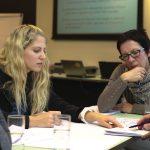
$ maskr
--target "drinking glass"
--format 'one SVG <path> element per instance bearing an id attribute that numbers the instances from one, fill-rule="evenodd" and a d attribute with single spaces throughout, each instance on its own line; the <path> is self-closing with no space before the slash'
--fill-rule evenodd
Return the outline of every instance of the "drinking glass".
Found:
<path id="1" fill-rule="evenodd" d="M 71 116 L 66 114 L 63 114 L 59 115 L 54 115 L 54 142 L 55 148 L 57 148 L 63 150 L 69 150 L 70 144 L 70 134 L 71 120 Z"/>
<path id="2" fill-rule="evenodd" d="M 24 145 L 22 141 L 21 140 L 23 136 L 24 132 L 24 116 L 22 115 L 8 115 L 7 121 L 8 123 L 9 128 L 11 135 L 12 140 L 12 144 L 16 144 L 16 143 L 20 145 L 21 149 L 24 149 Z"/>

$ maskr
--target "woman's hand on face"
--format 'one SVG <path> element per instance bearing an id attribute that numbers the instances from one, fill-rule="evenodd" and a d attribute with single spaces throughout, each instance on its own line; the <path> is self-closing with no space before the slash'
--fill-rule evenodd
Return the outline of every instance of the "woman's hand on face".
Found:
<path id="1" fill-rule="evenodd" d="M 33 115 L 30 116 L 30 127 L 53 127 L 54 121 L 54 115 L 58 115 L 62 113 L 59 111 L 47 111 L 49 112 L 44 112 Z"/>
<path id="2" fill-rule="evenodd" d="M 123 81 L 130 82 L 135 82 L 142 81 L 146 74 L 146 72 L 145 68 L 141 67 L 136 67 L 124 73 L 120 76 Z"/>

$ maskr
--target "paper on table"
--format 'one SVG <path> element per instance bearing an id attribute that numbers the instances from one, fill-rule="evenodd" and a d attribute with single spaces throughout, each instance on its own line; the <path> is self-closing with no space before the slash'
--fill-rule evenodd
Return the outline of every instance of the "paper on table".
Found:
<path id="1" fill-rule="evenodd" d="M 113 135 L 126 136 L 131 136 L 131 137 L 133 136 L 140 137 L 148 133 L 148 131 L 142 130 L 138 130 L 138 128 L 129 128 L 130 126 L 135 125 L 136 125 L 139 119 L 127 118 L 117 118 L 117 119 L 119 122 L 123 127 L 124 128 L 117 128 L 119 127 L 108 129 L 105 130 L 105 134 L 109 135 Z"/>
<path id="2" fill-rule="evenodd" d="M 125 128 L 135 125 L 136 125 L 139 119 L 127 118 L 117 118 L 117 121 Z"/>
<path id="3" fill-rule="evenodd" d="M 70 146 L 70 150 L 84 150 L 82 149 L 91 150 L 97 150 L 98 146 L 102 150 L 110 149 L 115 146 L 114 145 L 122 143 L 130 138 L 128 137 L 113 137 L 114 140 L 112 140 L 112 136 L 107 135 L 103 135 L 105 134 L 105 128 L 95 125 L 91 124 L 75 123 L 71 122 L 71 127 Z M 25 131 L 24 135 L 22 139 L 24 146 L 34 147 L 38 147 L 40 150 L 40 148 L 57 149 L 57 147 L 55 147 L 55 142 L 53 139 L 53 128 L 30 128 L 26 130 Z M 108 141 L 110 141 L 109 143 L 108 145 Z M 87 144 L 82 144 L 85 143 Z M 16 143 L 14 146 L 15 147 Z"/>
<path id="4" fill-rule="evenodd" d="M 105 132 L 106 135 L 110 135 L 125 136 L 133 136 L 140 137 L 148 133 L 148 131 L 143 130 L 139 130 L 136 128 L 137 129 L 133 128 L 135 129 L 125 128 L 117 128 L 119 127 L 116 128 L 106 129 Z"/>
<path id="5" fill-rule="evenodd" d="M 24 128 L 19 126 L 13 125 L 12 124 L 9 128 L 11 134 L 12 144 L 16 144 L 17 143 L 21 144 L 21 140 L 23 136 L 24 132 Z"/>
<path id="6" fill-rule="evenodd" d="M 26 146 L 38 147 L 49 148 L 53 148 L 54 143 L 52 138 L 53 136 L 53 129 L 51 128 L 31 128 L 27 129 L 25 133 L 23 139 L 25 147 Z"/>
<path id="7" fill-rule="evenodd" d="M 15 133 L 19 134 L 20 133 L 21 134 L 24 130 L 24 128 L 19 126 L 13 125 L 12 124 L 9 128 L 9 129 L 11 133 Z"/>

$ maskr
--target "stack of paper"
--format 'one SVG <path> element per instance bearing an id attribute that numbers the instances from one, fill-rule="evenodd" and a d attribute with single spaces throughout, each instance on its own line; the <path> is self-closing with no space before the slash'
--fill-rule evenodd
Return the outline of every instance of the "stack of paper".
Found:
<path id="1" fill-rule="evenodd" d="M 105 134 L 108 135 L 124 136 L 133 137 L 133 136 L 140 137 L 148 133 L 148 131 L 142 130 L 138 130 L 137 126 L 136 128 L 128 128 L 131 126 L 136 125 L 139 119 L 127 118 L 117 118 L 117 119 L 119 122 L 123 127 L 124 128 L 117 128 L 119 127 L 108 129 L 105 130 Z"/>
<path id="2" fill-rule="evenodd" d="M 125 128 L 127 128 L 131 126 L 136 125 L 139 119 L 127 118 L 117 118 L 117 121 Z"/>
<path id="3" fill-rule="evenodd" d="M 106 129 L 105 132 L 106 135 L 110 135 L 125 136 L 133 136 L 140 137 L 148 133 L 148 131 L 143 130 L 139 130 L 136 128 L 137 129 L 133 128 L 135 129 L 127 128 L 117 128 L 119 127 L 116 128 Z"/>

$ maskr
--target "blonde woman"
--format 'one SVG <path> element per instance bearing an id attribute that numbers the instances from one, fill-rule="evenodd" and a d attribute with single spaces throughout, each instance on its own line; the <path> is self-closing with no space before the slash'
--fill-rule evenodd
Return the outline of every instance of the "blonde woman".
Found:
<path id="1" fill-rule="evenodd" d="M 35 26 L 31 25 L 21 25 L 12 32 L 6 41 L 4 48 L 0 52 L 0 107 L 5 115 L 12 114 L 21 114 L 25 115 L 25 127 L 51 127 L 53 123 L 53 115 L 63 113 L 72 115 L 72 121 L 79 122 L 82 120 L 89 122 L 97 121 L 99 125 L 111 128 L 113 124 L 115 126 L 120 126 L 120 124 L 116 121 L 114 117 L 110 116 L 104 116 L 90 109 L 85 108 L 81 108 L 71 105 L 64 101 L 59 97 L 50 89 L 49 68 L 49 63 L 47 55 L 46 44 L 46 39 L 42 30 Z"/>

